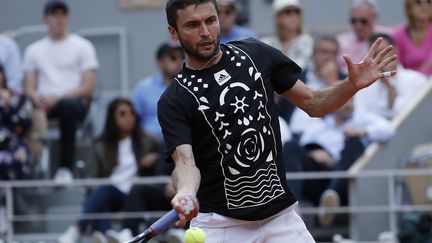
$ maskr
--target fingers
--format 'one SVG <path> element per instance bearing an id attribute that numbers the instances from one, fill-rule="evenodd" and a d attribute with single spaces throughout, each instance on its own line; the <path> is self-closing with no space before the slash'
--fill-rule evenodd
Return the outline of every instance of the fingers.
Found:
<path id="1" fill-rule="evenodd" d="M 383 39 L 381 36 L 380 38 L 379 38 L 374 42 L 369 51 L 368 55 L 371 59 L 372 58 L 374 57 L 374 53 L 375 54 Z"/>
<path id="2" fill-rule="evenodd" d="M 343 55 L 343 57 L 347 65 L 347 67 L 352 67 L 354 65 L 351 59 L 348 55 L 344 54 L 346 55 Z"/>
<path id="3" fill-rule="evenodd" d="M 375 58 L 375 62 L 378 64 L 380 64 L 385 56 L 394 48 L 392 47 L 394 46 L 390 45 L 388 46 L 379 52 L 377 56 Z"/>
<path id="4" fill-rule="evenodd" d="M 171 203 L 172 203 L 173 208 L 175 208 L 179 216 L 179 220 L 176 222 L 176 226 L 181 227 L 185 226 L 186 223 L 198 215 L 199 209 L 199 205 L 198 201 L 195 196 L 191 195 L 181 195 L 177 194 L 173 199 Z"/>
<path id="5" fill-rule="evenodd" d="M 387 72 L 379 73 L 377 78 L 376 76 L 376 79 L 381 79 L 391 77 L 393 76 L 398 72 L 394 71 L 389 71 Z"/>
<path id="6" fill-rule="evenodd" d="M 391 63 L 397 59 L 397 55 L 393 55 L 393 56 L 387 58 L 383 61 L 379 63 L 378 62 L 378 67 L 380 70 L 387 66 L 387 65 Z"/>

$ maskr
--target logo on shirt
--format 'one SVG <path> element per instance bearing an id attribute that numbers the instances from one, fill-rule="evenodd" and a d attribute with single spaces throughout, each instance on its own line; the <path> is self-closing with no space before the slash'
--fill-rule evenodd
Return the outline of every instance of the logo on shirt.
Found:
<path id="1" fill-rule="evenodd" d="M 221 86 L 231 79 L 231 77 L 227 72 L 225 69 L 222 70 L 214 74 L 214 77 L 218 84 Z"/>

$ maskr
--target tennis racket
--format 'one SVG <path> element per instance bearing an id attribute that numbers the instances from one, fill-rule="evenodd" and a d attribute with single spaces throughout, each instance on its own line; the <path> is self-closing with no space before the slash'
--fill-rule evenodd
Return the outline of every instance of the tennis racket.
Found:
<path id="1" fill-rule="evenodd" d="M 142 243 L 147 242 L 155 236 L 157 235 L 168 228 L 177 221 L 179 220 L 179 218 L 177 212 L 173 209 L 170 211 L 158 220 L 155 222 L 147 229 L 143 232 L 136 236 L 131 240 L 123 243 Z"/>

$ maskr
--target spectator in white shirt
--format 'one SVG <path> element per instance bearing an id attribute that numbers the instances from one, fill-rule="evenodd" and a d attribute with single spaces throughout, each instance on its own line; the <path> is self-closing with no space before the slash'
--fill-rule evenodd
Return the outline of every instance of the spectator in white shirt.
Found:
<path id="1" fill-rule="evenodd" d="M 393 70 L 397 69 L 397 75 L 379 80 L 366 89 L 358 92 L 355 96 L 355 101 L 357 109 L 366 110 L 382 116 L 391 119 L 398 115 L 413 99 L 418 93 L 428 82 L 427 78 L 419 72 L 406 69 L 396 61 L 387 66 L 384 71 Z M 369 39 L 370 45 L 380 37 L 384 39 L 378 50 L 382 50 L 385 45 L 395 45 L 395 41 L 389 34 L 378 33 L 372 35 Z M 394 49 L 388 53 L 387 57 L 396 54 L 397 50 Z"/>
<path id="2" fill-rule="evenodd" d="M 395 134 L 395 129 L 390 122 L 385 119 L 373 114 L 364 112 L 355 112 L 352 99 L 350 100 L 335 113 L 326 117 L 322 121 L 313 123 L 309 128 L 305 130 L 300 140 L 300 145 L 293 143 L 287 143 L 284 149 L 284 153 L 292 155 L 286 157 L 286 166 L 288 171 L 345 171 L 360 157 L 366 147 L 371 141 L 384 142 L 390 139 Z M 321 180 L 308 180 L 304 181 L 300 184 L 294 190 L 300 198 L 311 200 L 314 204 L 318 204 L 329 207 L 334 207 L 347 202 L 347 183 L 345 179 L 325 179 Z M 328 226 L 333 222 L 334 214 L 325 213 L 319 215 L 320 222 L 324 226 Z"/>
<path id="3" fill-rule="evenodd" d="M 34 107 L 32 136 L 43 136 L 47 129 L 46 117 L 58 119 L 60 128 L 60 157 L 59 162 L 60 168 L 57 172 L 55 178 L 63 182 L 71 181 L 72 177 L 71 170 L 74 162 L 75 146 L 75 135 L 79 121 L 83 120 L 88 110 L 90 99 L 95 88 L 95 72 L 99 65 L 93 45 L 87 40 L 77 35 L 68 32 L 67 28 L 69 23 L 68 6 L 60 0 L 49 0 L 45 6 L 44 13 L 44 19 L 49 31 L 49 35 L 33 43 L 26 49 L 24 57 L 25 83 L 26 94 L 31 98 Z M 38 151 L 33 143 L 33 152 Z"/>

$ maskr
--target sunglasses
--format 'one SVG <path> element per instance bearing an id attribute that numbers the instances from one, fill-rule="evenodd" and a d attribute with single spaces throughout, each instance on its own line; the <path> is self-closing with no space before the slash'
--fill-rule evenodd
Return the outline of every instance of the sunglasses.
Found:
<path id="1" fill-rule="evenodd" d="M 356 25 L 354 24 L 359 23 L 363 25 L 367 25 L 369 22 L 369 20 L 365 18 L 351 18 L 350 21 L 352 25 Z"/>
<path id="2" fill-rule="evenodd" d="M 414 1 L 416 5 L 421 5 L 423 3 L 427 3 L 425 4 L 431 5 L 432 4 L 432 0 L 416 0 Z"/>
<path id="3" fill-rule="evenodd" d="M 121 110 L 117 112 L 117 115 L 121 117 L 131 116 L 135 116 L 135 112 L 133 111 L 123 110 Z"/>

